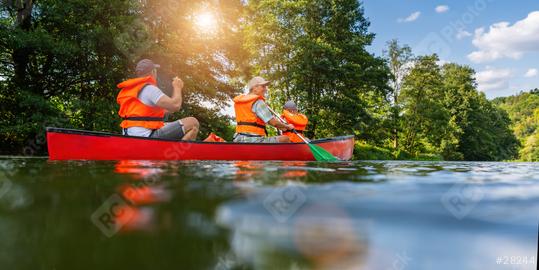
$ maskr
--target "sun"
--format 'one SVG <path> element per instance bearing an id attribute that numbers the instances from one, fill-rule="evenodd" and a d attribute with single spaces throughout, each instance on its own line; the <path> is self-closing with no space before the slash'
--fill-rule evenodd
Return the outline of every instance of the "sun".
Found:
<path id="1" fill-rule="evenodd" d="M 204 33 L 211 33 L 215 31 L 217 27 L 217 21 L 213 13 L 209 12 L 203 12 L 205 13 L 196 14 L 194 18 L 194 22 L 199 31 L 203 32 Z"/>

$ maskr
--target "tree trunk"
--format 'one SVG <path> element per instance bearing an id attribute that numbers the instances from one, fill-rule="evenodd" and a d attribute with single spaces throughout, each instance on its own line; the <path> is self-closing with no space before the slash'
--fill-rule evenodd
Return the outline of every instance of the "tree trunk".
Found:
<path id="1" fill-rule="evenodd" d="M 23 47 L 15 48 L 12 54 L 12 57 L 14 65 L 14 80 L 17 85 L 21 86 L 26 85 L 27 67 L 28 67 L 31 49 L 25 46 L 21 46 Z M 31 17 L 34 1 L 32 0 L 16 0 L 11 2 L 12 7 L 16 10 L 17 14 L 16 21 L 16 27 L 24 31 L 30 31 L 32 24 L 32 17 Z"/>
<path id="2" fill-rule="evenodd" d="M 307 132 L 307 136 L 314 138 L 316 134 L 315 134 L 317 123 L 317 116 L 315 116 L 316 112 L 315 107 L 315 99 L 312 86 L 312 78 L 309 83 L 309 88 L 307 91 L 307 98 L 308 102 L 307 107 L 308 115 L 311 117 L 308 130 Z"/>
<path id="3" fill-rule="evenodd" d="M 393 143 L 393 147 L 394 149 L 398 149 L 399 146 L 398 141 L 398 130 L 399 129 L 395 128 L 393 130 L 393 138 L 394 142 Z"/>
<path id="4" fill-rule="evenodd" d="M 393 145 L 394 149 L 398 149 L 399 145 L 398 141 L 399 137 L 399 133 L 398 135 L 399 130 L 398 128 L 399 124 L 400 110 L 398 100 L 398 95 L 400 92 L 400 85 L 397 84 L 399 83 L 395 83 L 393 97 L 393 121 L 394 126 L 393 131 L 393 141 L 394 139 Z"/>

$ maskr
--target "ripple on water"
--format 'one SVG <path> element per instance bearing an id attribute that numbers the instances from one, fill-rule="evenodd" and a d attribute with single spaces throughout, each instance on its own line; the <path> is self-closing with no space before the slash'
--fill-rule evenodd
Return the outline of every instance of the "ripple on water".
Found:
<path id="1" fill-rule="evenodd" d="M 375 161 L 327 163 L 311 162 L 163 162 L 141 161 L 105 162 L 52 162 L 22 159 L 0 162 L 11 166 L 0 175 L 0 191 L 0 228 L 9 235 L 0 245 L 9 259 L 8 268 L 15 269 L 43 253 L 36 253 L 34 246 L 45 248 L 52 264 L 47 266 L 69 269 L 76 268 L 62 257 L 67 249 L 77 258 L 95 257 L 94 268 L 115 268 L 116 264 L 103 258 L 140 265 L 157 265 L 180 261 L 187 268 L 205 268 L 306 269 L 380 269 L 451 269 L 503 269 L 495 261 L 498 256 L 536 256 L 537 220 L 539 209 L 539 165 L 528 163 Z M 110 196 L 121 196 L 136 214 L 136 220 L 125 221 L 123 232 L 108 239 L 92 223 L 89 218 Z M 25 201 L 14 210 L 8 207 L 14 197 Z M 154 251 L 152 257 L 132 255 L 141 253 L 140 247 Z M 523 265 L 522 269 L 535 269 L 535 265 Z M 28 238 L 22 241 L 16 237 L 21 235 Z"/>

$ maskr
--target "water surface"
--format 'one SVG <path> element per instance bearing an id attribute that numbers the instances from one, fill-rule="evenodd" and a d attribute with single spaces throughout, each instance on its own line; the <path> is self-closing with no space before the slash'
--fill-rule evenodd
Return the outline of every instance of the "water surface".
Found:
<path id="1" fill-rule="evenodd" d="M 395 269 L 536 269 L 539 213 L 539 165 L 531 163 L 416 162 L 347 162 L 337 163 L 273 162 L 166 162 L 140 161 L 98 162 L 51 162 L 46 159 L 2 158 L 0 165 L 0 269 Z"/>

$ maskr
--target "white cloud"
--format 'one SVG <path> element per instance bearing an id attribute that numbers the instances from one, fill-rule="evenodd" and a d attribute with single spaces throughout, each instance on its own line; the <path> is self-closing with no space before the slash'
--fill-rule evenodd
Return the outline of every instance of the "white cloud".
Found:
<path id="1" fill-rule="evenodd" d="M 447 60 L 441 59 L 436 63 L 440 66 L 444 66 L 442 65 L 453 63 Z"/>
<path id="2" fill-rule="evenodd" d="M 411 22 L 415 21 L 420 17 L 421 13 L 422 12 L 417 11 L 411 14 L 406 18 L 403 19 L 401 18 L 398 19 L 398 22 Z"/>
<path id="3" fill-rule="evenodd" d="M 537 69 L 533 68 L 531 69 L 530 69 L 526 72 L 524 76 L 528 78 L 535 77 L 539 74 L 539 71 Z"/>
<path id="4" fill-rule="evenodd" d="M 438 13 L 444 13 L 448 11 L 449 11 L 450 7 L 449 9 L 449 6 L 445 5 L 440 5 L 436 7 L 435 10 Z"/>
<path id="5" fill-rule="evenodd" d="M 457 34 L 456 37 L 459 40 L 461 40 L 467 37 L 469 37 L 473 35 L 469 32 L 462 29 L 459 29 Z"/>
<path id="6" fill-rule="evenodd" d="M 512 71 L 508 69 L 496 69 L 488 67 L 483 71 L 477 73 L 475 77 L 478 84 L 479 91 L 486 91 L 507 90 L 509 86 L 509 81 L 513 76 Z"/>
<path id="7" fill-rule="evenodd" d="M 475 63 L 479 63 L 492 61 L 504 58 L 519 59 L 527 52 L 539 52 L 539 11 L 533 11 L 525 19 L 518 21 L 512 25 L 508 22 L 501 22 L 491 25 L 486 33 L 484 28 L 476 29 L 472 44 L 479 49 L 468 55 L 468 59 Z"/>

